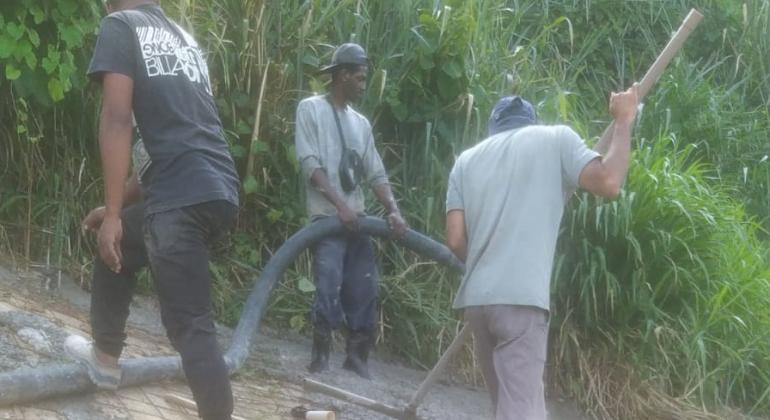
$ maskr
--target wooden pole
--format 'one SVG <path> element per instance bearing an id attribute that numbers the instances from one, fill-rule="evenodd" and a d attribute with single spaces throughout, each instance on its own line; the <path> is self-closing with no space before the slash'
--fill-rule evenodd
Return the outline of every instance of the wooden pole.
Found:
<path id="1" fill-rule="evenodd" d="M 643 99 L 660 77 L 665 70 L 672 59 L 676 55 L 692 32 L 702 19 L 703 15 L 695 9 L 691 9 L 683 22 L 653 63 L 639 83 L 638 92 L 639 102 Z M 602 140 L 611 135 L 614 125 L 614 120 L 607 128 L 602 135 Z"/>
<path id="2" fill-rule="evenodd" d="M 451 359 L 462 347 L 462 346 L 471 332 L 468 326 L 464 325 L 432 370 L 418 388 L 417 392 L 413 396 L 406 409 L 407 412 L 415 413 L 417 408 L 424 398 L 428 391 L 433 385 L 443 372 Z"/>
<path id="3" fill-rule="evenodd" d="M 398 419 L 405 419 L 405 414 L 404 410 L 349 392 L 320 382 L 307 378 L 303 379 L 303 387 L 305 390 L 322 393 L 343 401 L 358 405 L 366 408 L 389 416 Z"/>

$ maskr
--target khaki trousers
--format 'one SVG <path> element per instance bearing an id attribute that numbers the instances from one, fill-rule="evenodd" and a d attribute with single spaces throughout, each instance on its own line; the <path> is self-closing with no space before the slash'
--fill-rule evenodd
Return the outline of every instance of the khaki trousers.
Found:
<path id="1" fill-rule="evenodd" d="M 486 384 L 492 399 L 496 420 L 546 420 L 543 377 L 546 355 L 548 331 L 548 313 L 544 309 L 526 306 L 505 305 L 469 306 L 465 311 L 465 318 L 472 330 L 475 338 L 475 349 Z"/>

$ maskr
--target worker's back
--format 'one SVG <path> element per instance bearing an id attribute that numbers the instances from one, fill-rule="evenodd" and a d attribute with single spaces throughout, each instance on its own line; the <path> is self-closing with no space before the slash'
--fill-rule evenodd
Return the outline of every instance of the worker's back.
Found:
<path id="1" fill-rule="evenodd" d="M 158 4 L 143 4 L 130 9 L 114 12 L 103 19 L 98 40 L 89 70 L 89 76 L 98 81 L 107 73 L 120 73 L 133 79 L 132 106 L 137 124 L 151 162 L 142 177 L 146 213 L 155 213 L 215 200 L 224 200 L 238 206 L 239 181 L 212 94 L 208 70 L 202 51 L 192 36 L 168 18 Z"/>
<path id="2" fill-rule="evenodd" d="M 458 159 L 450 177 L 447 210 L 463 209 L 468 241 L 465 278 L 456 298 L 455 307 L 500 304 L 528 305 L 549 309 L 549 284 L 555 247 L 564 206 L 569 193 L 577 187 L 580 172 L 586 163 L 599 155 L 587 148 L 578 135 L 566 126 L 529 125 L 525 127 L 496 134 L 463 153 Z"/>

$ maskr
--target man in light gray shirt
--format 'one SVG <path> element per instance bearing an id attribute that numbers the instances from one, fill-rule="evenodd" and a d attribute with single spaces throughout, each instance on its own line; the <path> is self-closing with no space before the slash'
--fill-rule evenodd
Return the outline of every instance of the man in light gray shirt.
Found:
<path id="1" fill-rule="evenodd" d="M 331 64 L 321 70 L 332 75 L 330 93 L 303 99 L 297 108 L 295 141 L 297 158 L 304 174 L 308 216 L 313 220 L 325 217 L 339 217 L 348 229 L 346 234 L 325 238 L 313 247 L 313 267 L 316 290 L 311 316 L 314 327 L 312 355 L 309 370 L 314 373 L 327 370 L 332 331 L 346 324 L 349 331 L 346 350 L 348 354 L 343 367 L 369 380 L 367 358 L 376 336 L 378 274 L 371 240 L 367 235 L 357 232 L 357 218 L 365 212 L 363 184 L 369 186 L 385 208 L 389 225 L 396 235 L 403 235 L 407 228 L 393 196 L 385 169 L 380 156 L 376 149 L 369 120 L 350 107 L 349 103 L 358 100 L 364 93 L 368 69 L 368 59 L 364 50 L 357 44 L 347 43 L 335 49 Z"/>
<path id="2" fill-rule="evenodd" d="M 447 196 L 447 244 L 457 257 L 466 262 L 466 271 L 454 304 L 455 309 L 465 309 L 465 316 L 476 338 L 476 351 L 495 409 L 497 420 L 527 419 L 537 420 L 546 418 L 544 398 L 543 375 L 547 346 L 550 281 L 556 243 L 564 206 L 572 193 L 579 187 L 597 195 L 611 198 L 618 195 L 628 170 L 631 132 L 638 102 L 635 84 L 630 90 L 610 95 L 610 111 L 615 120 L 609 134 L 591 151 L 573 130 L 563 125 L 536 125 L 534 107 L 519 97 L 504 97 L 495 107 L 489 122 L 490 137 L 460 155 L 451 171 Z"/>

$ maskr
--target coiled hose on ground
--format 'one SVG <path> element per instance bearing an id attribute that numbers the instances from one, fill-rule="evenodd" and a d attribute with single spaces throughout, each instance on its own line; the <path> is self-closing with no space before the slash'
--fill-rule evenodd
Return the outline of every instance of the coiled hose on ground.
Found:
<path id="1" fill-rule="evenodd" d="M 267 306 L 269 295 L 286 270 L 303 251 L 325 237 L 344 232 L 344 227 L 337 217 L 329 217 L 308 225 L 289 238 L 277 251 L 264 268 L 248 298 L 225 358 L 231 374 L 240 368 L 248 356 L 251 345 Z M 74 363 L 54 364 L 32 368 L 22 368 L 0 374 L 0 406 L 30 402 L 52 397 L 95 391 L 95 387 L 89 378 L 85 366 Z M 167 379 L 184 377 L 180 358 L 176 356 L 161 356 L 121 360 L 122 372 L 121 387 L 128 387 Z M 443 244 L 410 229 L 404 237 L 398 240 L 399 244 L 421 255 L 459 271 L 463 271 L 463 265 Z M 362 217 L 359 221 L 359 230 L 370 235 L 389 238 L 392 234 L 384 220 L 372 217 Z"/>

